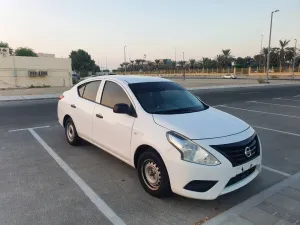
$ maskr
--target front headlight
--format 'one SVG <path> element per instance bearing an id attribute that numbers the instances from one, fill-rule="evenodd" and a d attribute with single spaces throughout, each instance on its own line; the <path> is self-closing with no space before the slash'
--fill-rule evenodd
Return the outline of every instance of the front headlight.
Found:
<path id="1" fill-rule="evenodd" d="M 182 156 L 182 160 L 195 163 L 209 165 L 219 165 L 220 163 L 213 155 L 208 152 L 203 148 L 197 144 L 190 140 L 172 131 L 168 131 L 166 135 L 168 140 L 174 147 L 180 151 Z"/>

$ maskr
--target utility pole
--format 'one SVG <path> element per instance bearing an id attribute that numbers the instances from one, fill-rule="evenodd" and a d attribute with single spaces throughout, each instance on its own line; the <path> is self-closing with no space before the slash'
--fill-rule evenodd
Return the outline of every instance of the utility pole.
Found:
<path id="1" fill-rule="evenodd" d="M 107 69 L 107 55 L 106 57 L 106 71 Z"/>
<path id="2" fill-rule="evenodd" d="M 259 69 L 260 69 L 262 59 L 261 61 L 262 48 L 263 38 L 263 36 L 265 35 L 261 34 L 261 45 L 260 52 L 260 56 Z"/>
<path id="3" fill-rule="evenodd" d="M 271 14 L 270 30 L 269 38 L 268 53 L 267 60 L 267 64 L 266 79 L 267 84 L 268 82 L 268 77 L 269 69 L 270 53 L 271 38 L 272 30 L 272 26 L 273 14 L 277 12 L 279 12 L 279 10 L 274 10 L 276 11 L 272 11 Z"/>
<path id="4" fill-rule="evenodd" d="M 294 80 L 294 72 L 296 59 L 297 45 L 297 39 L 293 39 L 295 40 L 295 46 L 294 51 L 295 51 L 294 53 L 294 57 L 292 69 L 292 76 Z"/>
<path id="5" fill-rule="evenodd" d="M 126 48 L 127 46 L 125 44 L 124 49 L 124 56 L 125 70 L 125 76 L 126 74 L 126 65 L 127 67 L 126 62 Z"/>
<path id="6" fill-rule="evenodd" d="M 183 57 L 183 61 L 184 65 L 183 63 L 184 68 L 183 73 L 183 78 L 185 81 L 185 69 L 184 56 L 184 52 L 182 52 Z"/>

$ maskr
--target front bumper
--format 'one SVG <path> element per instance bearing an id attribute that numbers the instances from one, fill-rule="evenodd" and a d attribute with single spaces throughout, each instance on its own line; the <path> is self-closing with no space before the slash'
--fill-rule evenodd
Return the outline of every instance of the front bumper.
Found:
<path id="1" fill-rule="evenodd" d="M 204 199 L 209 200 L 214 199 L 221 195 L 231 192 L 240 188 L 252 181 L 261 171 L 261 163 L 262 159 L 261 154 L 252 160 L 239 166 L 233 167 L 229 160 L 208 146 L 214 144 L 231 143 L 243 140 L 248 138 L 254 134 L 254 130 L 251 128 L 239 134 L 230 137 L 207 140 L 208 141 L 202 140 L 200 145 L 213 154 L 222 164 L 215 166 L 209 166 L 192 163 L 181 160 L 179 155 L 175 160 L 174 151 L 176 151 L 180 154 L 176 149 L 170 150 L 168 154 L 174 153 L 168 157 L 167 156 L 166 165 L 168 170 L 171 186 L 173 192 L 186 197 L 197 199 Z M 216 181 L 216 184 L 208 190 L 204 192 L 192 191 L 186 189 L 185 186 L 192 181 Z M 252 173 L 244 178 L 237 181 L 230 185 L 227 185 L 232 178 L 254 167 L 251 171 Z M 261 152 L 261 145 L 260 150 Z"/>

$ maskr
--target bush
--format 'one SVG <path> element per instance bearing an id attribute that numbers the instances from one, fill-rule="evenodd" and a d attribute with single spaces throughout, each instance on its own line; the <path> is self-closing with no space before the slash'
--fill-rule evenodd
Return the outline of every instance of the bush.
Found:
<path id="1" fill-rule="evenodd" d="M 275 75 L 272 75 L 271 78 L 274 79 L 278 79 L 279 77 Z"/>
<path id="2" fill-rule="evenodd" d="M 43 84 L 45 85 L 32 85 L 28 88 L 49 88 L 50 86 L 51 85 L 47 85 Z"/>
<path id="3" fill-rule="evenodd" d="M 79 84 L 79 80 L 75 78 L 72 78 L 73 85 L 77 84 L 78 82 Z"/>

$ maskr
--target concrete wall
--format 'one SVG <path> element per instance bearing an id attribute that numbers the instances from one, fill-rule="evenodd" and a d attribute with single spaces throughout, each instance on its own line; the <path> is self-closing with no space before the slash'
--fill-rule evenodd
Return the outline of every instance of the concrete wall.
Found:
<path id="1" fill-rule="evenodd" d="M 0 88 L 16 88 L 20 87 L 41 86 L 54 86 L 58 87 L 63 86 L 68 87 L 72 86 L 72 80 L 71 59 L 65 58 L 59 58 L 37 57 L 27 57 L 11 56 L 1 57 L 0 55 Z M 47 71 L 48 75 L 39 77 L 31 77 L 28 75 L 28 71 Z"/>

